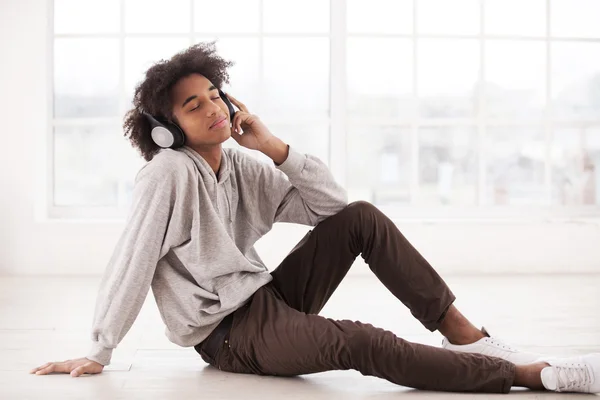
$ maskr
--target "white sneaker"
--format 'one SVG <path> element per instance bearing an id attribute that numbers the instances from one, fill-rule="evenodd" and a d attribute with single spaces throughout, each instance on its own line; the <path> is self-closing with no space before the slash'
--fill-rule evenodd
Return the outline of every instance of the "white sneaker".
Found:
<path id="1" fill-rule="evenodd" d="M 442 347 L 446 349 L 458 352 L 477 353 L 504 359 L 517 365 L 522 365 L 531 364 L 546 356 L 534 353 L 520 351 L 508 345 L 497 338 L 492 338 L 484 327 L 481 330 L 485 337 L 471 344 L 463 345 L 455 345 L 450 343 L 448 339 L 444 337 L 442 341 Z"/>
<path id="2" fill-rule="evenodd" d="M 541 376 L 543 386 L 548 390 L 559 392 L 600 393 L 600 353 L 596 353 L 580 357 L 547 359 L 541 360 L 552 366 L 542 369 Z"/>

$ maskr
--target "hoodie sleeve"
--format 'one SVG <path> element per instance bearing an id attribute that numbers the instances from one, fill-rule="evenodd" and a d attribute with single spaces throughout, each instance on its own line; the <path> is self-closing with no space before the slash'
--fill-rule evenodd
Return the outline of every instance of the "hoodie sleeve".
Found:
<path id="1" fill-rule="evenodd" d="M 147 295 L 158 262 L 169 249 L 163 247 L 164 239 L 175 199 L 176 183 L 176 167 L 171 161 L 162 159 L 167 162 L 151 162 L 145 165 L 136 176 L 132 203 L 125 227 L 105 271 L 98 290 L 92 326 L 92 346 L 86 357 L 103 365 L 109 365 L 113 350 L 128 332 L 138 315 Z"/>
<path id="2" fill-rule="evenodd" d="M 257 181 L 259 197 L 257 203 L 264 230 L 269 230 L 274 222 L 288 222 L 314 226 L 326 218 L 342 210 L 348 203 L 346 190 L 336 182 L 328 167 L 318 158 L 314 156 L 300 153 L 288 145 L 289 151 L 287 159 L 280 165 L 274 167 L 258 161 L 260 171 Z"/>

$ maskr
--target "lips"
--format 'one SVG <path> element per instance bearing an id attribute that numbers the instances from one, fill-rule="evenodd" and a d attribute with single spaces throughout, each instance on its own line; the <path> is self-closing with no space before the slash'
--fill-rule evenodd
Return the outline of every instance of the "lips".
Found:
<path id="1" fill-rule="evenodd" d="M 216 125 L 220 123 L 226 119 L 225 115 L 224 117 L 219 118 L 218 120 L 213 123 L 210 127 L 211 128 L 215 127 Z"/>

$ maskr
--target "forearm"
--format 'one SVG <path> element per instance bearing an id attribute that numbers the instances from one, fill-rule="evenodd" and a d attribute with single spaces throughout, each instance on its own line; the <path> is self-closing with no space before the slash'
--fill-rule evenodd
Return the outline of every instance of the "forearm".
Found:
<path id="1" fill-rule="evenodd" d="M 291 146 L 288 151 L 288 155 L 285 161 L 277 168 L 287 175 L 289 183 L 281 183 L 281 187 L 291 185 L 283 199 L 279 201 L 280 205 L 275 217 L 275 222 L 289 222 L 302 223 L 314 226 L 323 219 L 338 212 L 347 205 L 347 194 L 344 188 L 336 182 L 327 166 L 316 157 L 300 153 Z M 272 182 L 269 186 L 276 186 Z"/>
<path id="2" fill-rule="evenodd" d="M 282 164 L 287 159 L 289 152 L 289 146 L 279 138 L 274 135 L 263 147 L 260 151 L 267 156 L 272 159 L 274 163 L 278 166 Z"/>

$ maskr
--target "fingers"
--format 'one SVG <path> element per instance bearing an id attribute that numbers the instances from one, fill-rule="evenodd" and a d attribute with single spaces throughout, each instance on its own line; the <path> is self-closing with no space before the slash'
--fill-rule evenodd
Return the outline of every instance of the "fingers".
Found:
<path id="1" fill-rule="evenodd" d="M 87 363 L 83 365 L 76 368 L 71 371 L 70 375 L 73 377 L 77 377 L 85 373 L 90 372 L 88 370 L 91 365 L 91 363 Z"/>
<path id="2" fill-rule="evenodd" d="M 239 143 L 242 137 L 242 135 L 234 131 L 232 126 L 231 132 L 231 136 L 235 141 Z"/>
<path id="3" fill-rule="evenodd" d="M 230 99 L 233 104 L 237 106 L 240 110 L 245 112 L 249 112 L 247 108 L 244 103 L 241 102 L 234 97 L 228 93 L 226 93 L 226 96 Z"/>
<path id="4" fill-rule="evenodd" d="M 237 112 L 234 117 L 233 121 L 232 122 L 232 134 L 235 133 L 240 134 L 241 132 L 241 125 L 243 114 L 239 112 Z"/>
<path id="5" fill-rule="evenodd" d="M 84 358 L 80 359 L 63 361 L 64 362 L 50 362 L 31 370 L 30 373 L 34 373 L 37 375 L 46 375 L 54 372 L 61 373 L 70 373 L 74 378 L 86 373 L 91 374 L 96 374 L 102 372 L 104 366 L 94 361 Z"/>
<path id="6" fill-rule="evenodd" d="M 239 113 L 240 112 L 236 112 L 236 113 L 233 118 L 231 122 L 231 129 L 232 135 L 235 131 L 236 133 L 236 121 L 238 117 Z"/>
<path id="7" fill-rule="evenodd" d="M 51 364 L 51 362 L 48 362 L 38 367 L 31 370 L 30 369 L 30 374 L 36 373 L 38 371 L 42 369 L 43 369 Z"/>
<path id="8" fill-rule="evenodd" d="M 240 134 L 242 133 L 241 124 L 242 120 L 242 116 L 239 116 L 238 118 L 234 120 L 235 124 L 235 129 L 236 133 Z"/>
<path id="9" fill-rule="evenodd" d="M 60 371 L 59 364 L 53 363 L 48 363 L 51 364 L 47 366 L 43 368 L 42 368 L 35 372 L 36 375 L 45 375 L 54 372 L 63 372 L 61 371 Z"/>

